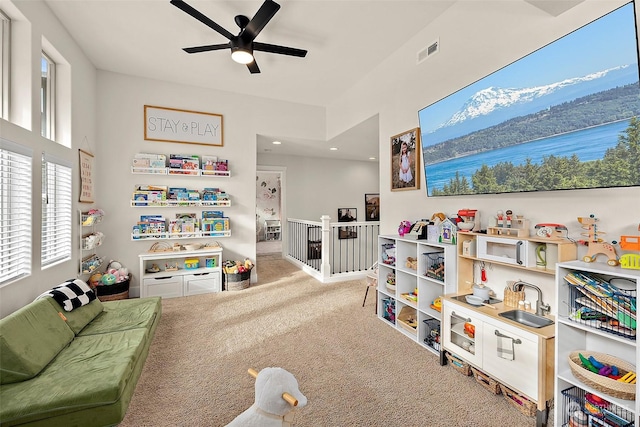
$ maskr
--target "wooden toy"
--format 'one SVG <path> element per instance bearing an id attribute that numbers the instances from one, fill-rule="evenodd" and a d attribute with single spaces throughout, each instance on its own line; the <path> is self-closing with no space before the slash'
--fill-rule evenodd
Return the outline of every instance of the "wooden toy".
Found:
<path id="1" fill-rule="evenodd" d="M 597 218 L 592 214 L 588 217 L 578 217 L 578 220 L 584 230 L 588 230 L 588 232 L 580 234 L 589 238 L 587 241 L 580 241 L 580 243 L 588 246 L 588 253 L 581 259 L 585 262 L 594 262 L 598 255 L 604 255 L 608 257 L 607 264 L 611 266 L 618 266 L 618 258 L 614 245 L 604 241 L 598 236 L 605 233 L 597 229 L 598 218 Z"/>
<path id="2" fill-rule="evenodd" d="M 640 254 L 625 254 L 620 257 L 619 261 L 622 268 L 635 269 L 640 270 Z M 621 236 L 621 240 L 619 244 L 621 249 L 631 251 L 640 251 L 640 236 Z M 640 231 L 640 224 L 638 227 L 638 231 Z"/>
<path id="3" fill-rule="evenodd" d="M 514 215 L 511 210 L 507 210 L 506 213 L 498 211 L 495 218 L 496 220 L 496 226 L 491 226 L 487 227 L 487 235 L 503 235 L 521 237 L 528 237 L 530 232 L 529 229 L 529 220 L 525 219 L 522 215 Z"/>

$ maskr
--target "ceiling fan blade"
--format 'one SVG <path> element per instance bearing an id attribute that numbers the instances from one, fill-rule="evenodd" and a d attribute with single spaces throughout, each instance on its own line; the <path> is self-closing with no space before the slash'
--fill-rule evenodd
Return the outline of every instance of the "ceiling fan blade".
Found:
<path id="1" fill-rule="evenodd" d="M 304 50 L 295 48 L 263 43 L 255 42 L 253 44 L 253 51 L 259 51 L 278 54 L 301 57 L 305 57 L 308 51 Z"/>
<path id="2" fill-rule="evenodd" d="M 260 73 L 260 70 L 254 58 L 254 61 L 245 65 L 247 65 L 247 67 L 251 73 L 252 74 Z"/>
<path id="3" fill-rule="evenodd" d="M 241 33 L 241 37 L 246 41 L 253 41 L 260 32 L 273 17 L 280 8 L 280 5 L 271 0 L 265 0 L 265 1 L 257 12 Z"/>
<path id="4" fill-rule="evenodd" d="M 184 48 L 183 49 L 184 51 L 191 54 L 196 53 L 211 51 L 226 49 L 231 47 L 229 43 L 224 43 L 226 44 L 221 44 L 207 45 Z"/>
<path id="5" fill-rule="evenodd" d="M 234 35 L 209 18 L 186 3 L 182 0 L 170 0 L 170 3 L 177 7 L 206 25 L 219 33 L 228 39 L 232 39 Z"/>

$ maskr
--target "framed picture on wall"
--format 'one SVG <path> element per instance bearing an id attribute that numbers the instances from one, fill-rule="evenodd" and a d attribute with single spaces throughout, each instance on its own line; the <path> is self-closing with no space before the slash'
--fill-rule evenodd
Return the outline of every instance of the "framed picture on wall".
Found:
<path id="1" fill-rule="evenodd" d="M 338 211 L 338 222 L 350 222 L 357 221 L 357 209 L 355 208 L 339 208 Z"/>
<path id="2" fill-rule="evenodd" d="M 420 161 L 420 128 L 415 128 L 391 137 L 391 191 L 415 190 L 420 188 L 418 165 Z"/>
<path id="3" fill-rule="evenodd" d="M 353 239 L 357 238 L 357 228 L 354 226 L 347 226 L 345 227 L 340 227 L 338 231 L 338 238 L 341 239 Z"/>
<path id="4" fill-rule="evenodd" d="M 378 193 L 371 193 L 369 194 L 365 194 L 365 221 L 380 221 L 380 198 Z"/>

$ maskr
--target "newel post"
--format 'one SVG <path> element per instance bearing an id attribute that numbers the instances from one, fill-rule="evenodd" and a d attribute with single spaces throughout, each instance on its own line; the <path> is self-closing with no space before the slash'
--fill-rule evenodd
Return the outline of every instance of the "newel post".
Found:
<path id="1" fill-rule="evenodd" d="M 321 216 L 322 227 L 321 260 L 320 273 L 322 278 L 329 278 L 331 274 L 330 259 L 331 230 L 330 221 L 330 216 L 326 215 Z"/>

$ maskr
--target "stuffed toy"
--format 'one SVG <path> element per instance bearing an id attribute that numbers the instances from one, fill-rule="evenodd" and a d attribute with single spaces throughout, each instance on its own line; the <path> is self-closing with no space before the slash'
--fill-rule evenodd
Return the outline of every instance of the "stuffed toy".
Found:
<path id="1" fill-rule="evenodd" d="M 304 407 L 307 403 L 307 399 L 299 390 L 297 381 L 293 375 L 282 368 L 272 367 L 263 369 L 258 373 L 250 368 L 249 373 L 256 378 L 255 387 L 255 400 L 254 404 L 234 419 L 227 427 L 291 427 L 292 411 L 293 407 Z"/>

